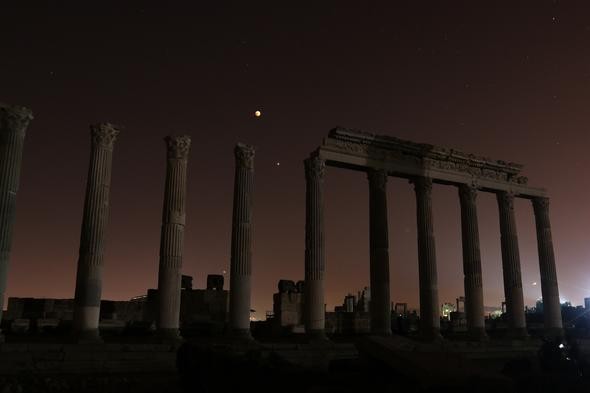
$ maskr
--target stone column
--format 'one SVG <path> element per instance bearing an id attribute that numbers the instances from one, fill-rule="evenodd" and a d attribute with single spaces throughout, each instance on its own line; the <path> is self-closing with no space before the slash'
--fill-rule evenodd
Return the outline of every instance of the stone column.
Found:
<path id="1" fill-rule="evenodd" d="M 159 311 L 157 320 L 159 334 L 164 337 L 175 339 L 179 337 L 179 325 L 181 294 L 181 274 L 184 237 L 185 219 L 187 163 L 191 140 L 189 136 L 168 136 L 164 139 L 167 147 L 167 165 L 162 220 L 158 285 L 158 293 Z"/>
<path id="2" fill-rule="evenodd" d="M 85 340 L 92 340 L 99 339 L 98 330 L 102 285 L 103 258 L 105 235 L 109 213 L 109 198 L 111 182 L 111 173 L 113 146 L 119 132 L 119 127 L 108 123 L 101 123 L 90 127 L 91 131 L 91 152 L 83 216 L 76 282 L 74 316 L 74 328 L 80 339 Z"/>
<path id="3" fill-rule="evenodd" d="M 4 299 L 7 280 L 7 274 L 11 248 L 12 236 L 16 210 L 16 199 L 18 190 L 23 149 L 26 128 L 33 117 L 30 109 L 22 107 L 5 105 L 0 103 L 0 324 L 2 320 L 2 312 L 4 305 Z M 0 342 L 4 341 L 0 329 Z"/>
<path id="4" fill-rule="evenodd" d="M 368 174 L 369 186 L 370 236 L 370 284 L 371 292 L 370 313 L 371 333 L 381 335 L 391 335 L 391 317 L 388 246 L 388 221 L 386 188 L 388 172 L 381 170 L 369 170 Z"/>
<path id="5" fill-rule="evenodd" d="M 499 207 L 499 212 L 501 236 L 502 261 L 505 298 L 510 330 L 513 337 L 523 337 L 527 336 L 525 317 L 520 263 L 518 242 L 514 210 L 514 194 L 507 192 L 501 191 L 497 193 L 497 199 Z"/>
<path id="6" fill-rule="evenodd" d="M 434 339 L 440 338 L 440 314 L 438 296 L 437 271 L 434 233 L 433 229 L 432 202 L 431 196 L 432 192 L 432 182 L 431 178 L 419 177 L 413 180 L 416 195 L 417 217 L 418 247 L 419 275 L 420 303 L 420 313 L 421 333 L 425 338 Z"/>
<path id="7" fill-rule="evenodd" d="M 325 161 L 316 156 L 305 159 L 306 193 L 305 262 L 304 322 L 307 335 L 313 338 L 325 338 L 325 305 L 324 296 L 325 286 L 324 282 L 325 262 L 324 225 L 324 213 L 323 186 L 325 170 Z"/>
<path id="8" fill-rule="evenodd" d="M 254 171 L 254 156 L 255 152 L 254 147 L 238 143 L 234 149 L 235 157 L 235 168 L 233 214 L 232 228 L 230 280 L 230 328 L 234 336 L 250 338 L 250 299 L 251 293 L 252 225 L 252 206 Z"/>
<path id="9" fill-rule="evenodd" d="M 459 185 L 459 191 L 461 211 L 461 223 L 463 258 L 464 286 L 465 294 L 465 307 L 468 331 L 470 336 L 475 339 L 485 339 L 487 336 L 485 330 L 484 305 L 483 294 L 481 260 L 479 242 L 478 224 L 476 200 L 478 190 L 474 187 L 466 184 Z"/>
<path id="10" fill-rule="evenodd" d="M 558 285 L 557 280 L 555 261 L 549 215 L 549 198 L 536 197 L 532 199 L 535 216 L 540 270 L 545 333 L 548 336 L 562 336 L 563 332 Z"/>

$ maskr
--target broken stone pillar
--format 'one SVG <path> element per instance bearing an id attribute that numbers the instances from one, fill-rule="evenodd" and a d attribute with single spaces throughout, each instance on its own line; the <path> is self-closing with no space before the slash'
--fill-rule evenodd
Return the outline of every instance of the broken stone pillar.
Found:
<path id="1" fill-rule="evenodd" d="M 482 280 L 482 274 L 478 227 L 477 208 L 476 204 L 477 190 L 475 187 L 465 184 L 459 185 L 459 191 L 461 211 L 461 225 L 463 257 L 464 286 L 465 294 L 465 311 L 466 315 L 468 332 L 471 337 L 475 339 L 482 340 L 487 338 L 485 327 L 484 306 Z"/>
<path id="2" fill-rule="evenodd" d="M 8 265 L 10 256 L 13 228 L 15 220 L 16 206 L 16 199 L 18 190 L 23 149 L 26 129 L 29 123 L 33 118 L 31 110 L 25 107 L 11 106 L 0 103 L 0 324 L 2 320 L 2 311 L 4 307 L 4 298 L 7 279 Z M 0 342 L 4 341 L 0 329 Z"/>
<path id="3" fill-rule="evenodd" d="M 254 147 L 239 143 L 234 148 L 235 160 L 235 172 L 231 250 L 230 283 L 230 306 L 229 315 L 230 328 L 233 335 L 240 337 L 250 338 L 250 307 L 251 285 L 252 234 L 252 206 L 254 171 L 254 158 L 255 152 Z"/>
<path id="4" fill-rule="evenodd" d="M 545 336 L 563 336 L 563 331 L 562 320 L 554 254 L 549 215 L 549 198 L 536 197 L 532 199 L 535 216 L 540 270 L 544 320 Z"/>
<path id="5" fill-rule="evenodd" d="M 157 321 L 158 333 L 165 338 L 175 339 L 179 337 L 179 319 L 180 315 L 182 254 L 184 241 L 186 193 L 187 163 L 191 140 L 189 136 L 168 136 L 164 139 L 167 147 L 167 164 L 162 219 L 158 284 L 158 293 L 159 309 Z"/>
<path id="6" fill-rule="evenodd" d="M 370 325 L 372 334 L 391 335 L 391 315 L 389 274 L 388 231 L 387 194 L 386 195 L 387 172 L 382 170 L 369 170 L 368 175 L 369 184 L 370 246 L 370 286 L 371 290 L 370 313 Z"/>
<path id="7" fill-rule="evenodd" d="M 325 169 L 325 161 L 316 156 L 305 160 L 306 194 L 305 258 L 304 313 L 304 321 L 306 333 L 309 337 L 323 339 L 325 335 L 325 322 L 324 281 L 325 263 L 323 186 Z"/>
<path id="8" fill-rule="evenodd" d="M 77 267 L 76 285 L 74 306 L 74 328 L 80 340 L 99 340 L 98 330 L 102 285 L 103 257 L 107 223 L 109 216 L 109 201 L 113 147 L 115 141 L 120 131 L 119 127 L 108 123 L 101 123 L 90 127 L 91 131 L 91 151 L 81 233 L 79 256 Z"/>
<path id="9" fill-rule="evenodd" d="M 440 339 L 440 315 L 438 299 L 437 273 L 435 243 L 432 213 L 432 182 L 431 178 L 419 177 L 413 180 L 416 195 L 417 217 L 418 247 L 419 277 L 420 303 L 420 321 L 421 335 L 428 339 Z"/>
<path id="10" fill-rule="evenodd" d="M 502 261 L 505 298 L 510 330 L 513 337 L 526 337 L 527 335 L 524 307 L 519 250 L 514 210 L 514 194 L 505 191 L 501 191 L 496 194 L 499 207 L 499 213 L 501 238 Z"/>

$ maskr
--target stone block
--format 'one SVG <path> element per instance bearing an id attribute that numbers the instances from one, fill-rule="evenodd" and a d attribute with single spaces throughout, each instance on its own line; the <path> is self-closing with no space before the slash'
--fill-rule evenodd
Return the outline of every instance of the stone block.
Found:
<path id="1" fill-rule="evenodd" d="M 103 351 L 66 351 L 65 354 L 64 360 L 69 361 L 104 361 L 107 357 L 107 352 Z"/>

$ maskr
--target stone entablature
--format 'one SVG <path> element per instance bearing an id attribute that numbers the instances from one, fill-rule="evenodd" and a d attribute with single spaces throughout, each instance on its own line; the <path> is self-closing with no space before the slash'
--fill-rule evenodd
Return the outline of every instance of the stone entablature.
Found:
<path id="1" fill-rule="evenodd" d="M 336 127 L 321 144 L 304 162 L 306 179 L 306 253 L 305 266 L 306 288 L 304 308 L 306 334 L 320 338 L 325 331 L 324 277 L 326 264 L 325 257 L 323 198 L 323 178 L 325 165 L 366 172 L 369 179 L 369 227 L 371 295 L 370 317 L 372 335 L 391 335 L 391 328 L 388 322 L 391 316 L 390 302 L 386 176 L 404 177 L 414 184 L 416 195 L 416 209 L 418 244 L 418 264 L 420 299 L 420 328 L 423 339 L 441 340 L 432 196 L 432 184 L 437 183 L 458 188 L 461 208 L 461 222 L 465 299 L 468 333 L 472 339 L 486 340 L 479 240 L 476 199 L 478 190 L 496 193 L 499 209 L 504 289 L 511 338 L 527 338 L 522 283 L 515 214 L 513 201 L 515 197 L 530 199 L 534 206 L 543 299 L 545 336 L 560 337 L 563 333 L 559 302 L 559 294 L 549 219 L 548 202 L 545 190 L 528 186 L 526 177 L 520 175 L 522 165 L 477 156 L 428 144 L 423 144 Z"/>
<path id="2" fill-rule="evenodd" d="M 412 142 L 389 136 L 383 136 L 339 127 L 331 130 L 318 150 L 319 156 L 330 164 L 336 166 L 346 166 L 362 170 L 367 168 L 386 169 L 390 175 L 403 177 L 424 176 L 432 178 L 434 182 L 449 184 L 471 184 L 481 189 L 491 191 L 495 190 L 510 191 L 519 196 L 525 197 L 544 196 L 545 190 L 528 186 L 528 179 L 520 174 L 523 166 L 519 164 L 477 156 L 452 149 L 426 144 Z"/>

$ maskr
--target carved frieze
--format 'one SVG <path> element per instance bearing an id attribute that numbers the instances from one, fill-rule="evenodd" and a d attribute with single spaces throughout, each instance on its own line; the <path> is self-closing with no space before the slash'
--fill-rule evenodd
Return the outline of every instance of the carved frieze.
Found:
<path id="1" fill-rule="evenodd" d="M 500 182 L 514 183 L 520 185 L 526 185 L 528 180 L 525 176 L 517 176 L 522 168 L 519 164 L 487 158 L 461 152 L 457 150 L 444 148 L 427 144 L 422 144 L 387 136 L 381 136 L 360 131 L 338 128 L 331 131 L 329 136 L 324 143 L 324 147 L 339 150 L 347 154 L 370 158 L 377 161 L 388 161 L 421 167 L 425 169 L 431 169 L 466 174 L 473 178 L 482 178 Z"/>

